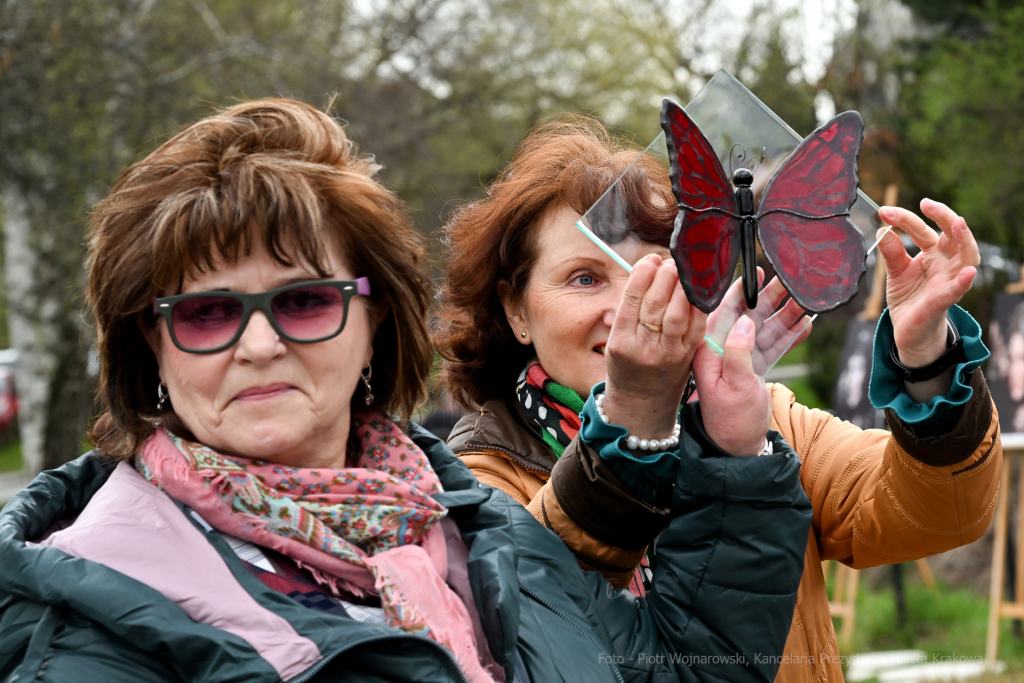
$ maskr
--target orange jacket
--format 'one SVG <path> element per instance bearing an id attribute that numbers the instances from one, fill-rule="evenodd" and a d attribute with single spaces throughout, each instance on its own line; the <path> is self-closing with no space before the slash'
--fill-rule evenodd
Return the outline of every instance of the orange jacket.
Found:
<path id="1" fill-rule="evenodd" d="M 776 683 L 839 682 L 843 679 L 821 566 L 822 560 L 837 560 L 857 569 L 914 560 L 970 543 L 982 536 L 993 517 L 1002 458 L 997 415 L 980 369 L 971 376 L 972 395 L 956 425 L 940 436 L 920 438 L 890 410 L 885 412 L 893 433 L 882 430 L 862 430 L 823 411 L 796 404 L 793 393 L 780 384 L 769 384 L 773 405 L 772 429 L 780 432 L 802 458 L 801 482 L 815 509 L 795 613 Z M 666 512 L 634 499 L 637 509 L 631 511 L 620 496 L 608 497 L 608 491 L 626 487 L 597 463 L 585 444 L 573 442 L 559 461 L 522 420 L 499 401 L 489 401 L 478 414 L 466 416 L 453 431 L 449 444 L 481 481 L 504 491 L 529 508 L 537 519 L 556 532 L 575 553 L 583 567 L 601 570 L 617 588 L 625 586 L 647 547 L 661 529 L 657 522 Z M 603 481 L 606 516 L 632 515 L 637 521 L 630 534 L 607 531 L 595 511 L 603 507 L 597 499 L 592 509 L 579 503 L 579 497 L 596 497 L 583 487 L 560 485 L 560 472 L 582 468 L 587 472 L 572 478 Z"/>

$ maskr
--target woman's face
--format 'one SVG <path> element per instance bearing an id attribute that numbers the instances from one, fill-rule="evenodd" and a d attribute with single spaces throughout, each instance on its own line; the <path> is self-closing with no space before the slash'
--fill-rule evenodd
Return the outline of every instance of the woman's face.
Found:
<path id="1" fill-rule="evenodd" d="M 510 300 L 507 284 L 499 285 L 499 293 L 517 341 L 533 345 L 542 366 L 555 381 L 586 397 L 594 385 L 605 379 L 604 350 L 628 275 L 625 270 L 604 253 L 574 226 L 581 215 L 566 207 L 557 207 L 548 211 L 538 224 L 537 259 L 531 269 L 525 295 L 518 305 Z M 651 252 L 670 258 L 668 249 L 653 244 L 627 240 L 615 246 L 617 251 L 630 265 Z"/>
<path id="2" fill-rule="evenodd" d="M 338 336 L 323 342 L 304 344 L 280 340 L 263 312 L 254 310 L 238 342 L 227 350 L 210 354 L 191 354 L 176 348 L 162 318 L 147 335 L 160 367 L 160 377 L 167 388 L 174 411 L 199 442 L 225 453 L 300 467 L 343 467 L 350 422 L 350 402 L 360 376 L 372 357 L 372 325 L 364 297 L 352 297 L 344 329 Z M 249 256 L 241 256 L 236 264 L 219 263 L 215 270 L 185 281 L 181 293 L 215 290 L 255 293 L 302 281 L 322 279 L 306 265 L 286 266 L 274 260 L 261 245 Z M 330 254 L 330 280 L 351 280 L 355 278 L 337 254 Z"/>
<path id="3" fill-rule="evenodd" d="M 1007 378 L 1010 397 L 1017 403 L 1024 399 L 1024 332 L 1014 331 L 1009 338 L 1007 346 L 1008 363 Z"/>

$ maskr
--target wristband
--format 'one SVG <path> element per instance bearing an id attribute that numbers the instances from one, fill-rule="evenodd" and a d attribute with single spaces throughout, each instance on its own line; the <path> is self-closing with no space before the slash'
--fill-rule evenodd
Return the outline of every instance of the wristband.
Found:
<path id="1" fill-rule="evenodd" d="M 909 367 L 900 362 L 894 339 L 890 344 L 890 359 L 895 366 L 898 375 L 905 381 L 909 383 L 921 382 L 936 378 L 951 367 L 965 362 L 966 358 L 963 346 L 963 341 L 954 323 L 947 312 L 947 343 L 949 347 L 945 353 L 936 360 L 925 366 L 914 368 Z"/>

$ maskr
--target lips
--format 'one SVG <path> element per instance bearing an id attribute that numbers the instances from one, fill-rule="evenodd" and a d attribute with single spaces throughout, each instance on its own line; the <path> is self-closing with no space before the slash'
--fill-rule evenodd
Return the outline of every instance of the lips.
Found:
<path id="1" fill-rule="evenodd" d="M 234 400 L 253 401 L 258 400 L 262 400 L 275 397 L 285 393 L 294 388 L 292 385 L 285 383 L 276 383 L 268 385 L 252 387 L 246 389 L 235 395 Z"/>
<path id="2" fill-rule="evenodd" d="M 602 343 L 594 347 L 593 346 L 593 351 L 603 356 L 605 348 L 605 344 Z"/>

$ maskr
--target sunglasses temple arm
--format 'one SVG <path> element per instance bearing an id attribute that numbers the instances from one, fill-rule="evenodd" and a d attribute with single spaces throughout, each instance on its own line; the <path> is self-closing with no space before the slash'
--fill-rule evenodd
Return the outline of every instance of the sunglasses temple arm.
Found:
<path id="1" fill-rule="evenodd" d="M 357 288 L 357 293 L 363 296 L 369 296 L 371 292 L 370 280 L 366 277 L 361 277 L 356 280 Z"/>

